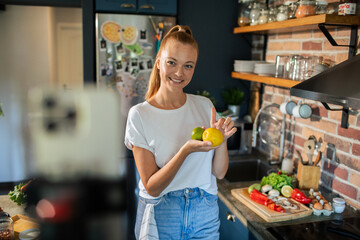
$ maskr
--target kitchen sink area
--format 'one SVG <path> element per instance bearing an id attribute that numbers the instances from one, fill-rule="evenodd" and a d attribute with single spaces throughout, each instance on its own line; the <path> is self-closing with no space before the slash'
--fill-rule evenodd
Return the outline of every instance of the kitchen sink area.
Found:
<path id="1" fill-rule="evenodd" d="M 360 212 L 347 206 L 345 210 L 342 214 L 332 214 L 329 216 L 316 216 L 312 214 L 308 216 L 285 221 L 273 222 L 266 221 L 255 212 L 232 195 L 232 190 L 246 188 L 253 183 L 261 181 L 262 177 L 267 175 L 273 172 L 277 172 L 280 166 L 270 164 L 267 156 L 264 155 L 258 151 L 253 151 L 251 154 L 245 155 L 230 156 L 229 163 L 229 167 L 227 173 L 223 179 L 217 181 L 218 185 L 218 194 L 219 200 L 224 207 L 220 209 L 224 219 L 223 224 L 227 226 L 232 225 L 232 236 L 227 239 L 237 239 L 238 234 L 243 239 L 264 239 L 268 240 L 287 239 L 296 232 L 296 236 L 302 236 L 302 239 L 317 239 L 318 236 L 325 235 L 332 239 L 358 239 L 360 232 L 356 228 L 359 223 Z M 332 193 L 326 192 L 323 187 L 321 191 L 330 199 L 336 196 Z M 226 229 L 224 236 L 231 235 Z M 246 228 L 240 231 L 239 224 Z M 230 222 L 229 219 L 236 219 Z M 245 231 L 245 236 L 241 235 Z M 325 231 L 333 231 L 330 233 Z"/>
<path id="2" fill-rule="evenodd" d="M 271 165 L 267 162 L 258 158 L 252 158 L 248 159 L 238 159 L 230 160 L 229 164 L 229 168 L 226 175 L 225 175 L 224 179 L 231 183 L 235 182 L 252 181 L 261 181 L 262 177 L 267 175 L 272 172 L 276 172 L 277 168 Z"/>

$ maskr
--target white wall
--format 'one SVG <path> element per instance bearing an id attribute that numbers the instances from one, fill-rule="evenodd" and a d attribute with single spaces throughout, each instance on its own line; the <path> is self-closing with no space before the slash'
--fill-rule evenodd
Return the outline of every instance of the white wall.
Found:
<path id="1" fill-rule="evenodd" d="M 56 25 L 56 21 L 69 21 L 73 15 L 73 8 L 68 11 L 63 9 L 55 10 L 49 7 L 16 6 L 6 5 L 6 11 L 0 12 L 0 29 L 1 33 L 0 42 L 0 100 L 4 111 L 5 117 L 0 117 L 0 182 L 16 181 L 21 180 L 27 177 L 24 166 L 28 166 L 31 159 L 30 149 L 27 143 L 27 124 L 25 111 L 26 101 L 26 92 L 30 87 L 48 85 L 55 74 L 54 50 L 55 48 L 54 25 Z M 78 15 L 74 21 L 81 21 L 81 9 L 75 9 Z"/>

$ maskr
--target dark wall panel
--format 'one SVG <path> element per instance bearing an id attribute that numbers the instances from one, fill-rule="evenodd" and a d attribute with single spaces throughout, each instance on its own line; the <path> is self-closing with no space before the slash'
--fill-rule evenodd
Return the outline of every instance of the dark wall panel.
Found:
<path id="1" fill-rule="evenodd" d="M 198 90 L 207 90 L 215 97 L 217 110 L 221 111 L 226 108 L 221 96 L 221 92 L 224 88 L 236 86 L 244 89 L 247 100 L 249 97 L 249 90 L 250 82 L 231 78 L 231 73 L 233 70 L 233 64 L 235 59 L 247 60 L 251 59 L 251 37 L 237 34 L 233 34 L 233 28 L 237 26 L 237 0 L 227 0 L 223 1 L 213 0 L 179 0 L 178 23 L 184 25 L 189 25 L 193 31 L 194 37 L 198 41 L 200 52 L 194 76 L 192 82 L 186 87 L 186 91 L 190 93 L 194 93 Z M 241 107 L 241 116 L 247 114 L 248 100 Z"/>

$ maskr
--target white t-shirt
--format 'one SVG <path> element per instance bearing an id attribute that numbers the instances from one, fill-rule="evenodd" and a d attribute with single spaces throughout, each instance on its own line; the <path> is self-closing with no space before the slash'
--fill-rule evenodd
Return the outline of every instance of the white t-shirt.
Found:
<path id="1" fill-rule="evenodd" d="M 165 110 L 154 107 L 145 101 L 132 107 L 129 112 L 127 122 L 125 136 L 125 144 L 131 151 L 132 145 L 143 148 L 153 153 L 157 165 L 160 169 L 168 162 L 191 137 L 191 133 L 194 128 L 205 126 L 206 128 L 210 127 L 211 113 L 212 102 L 207 98 L 198 95 L 186 94 L 186 101 L 184 105 L 177 109 L 171 110 Z M 161 196 L 169 192 L 187 188 L 193 188 L 198 187 L 211 194 L 217 194 L 217 189 L 216 178 L 212 173 L 212 163 L 214 150 L 207 152 L 199 152 L 191 153 L 185 160 L 171 183 L 162 191 Z M 140 196 L 146 198 L 154 198 L 147 193 L 140 179 L 139 184 Z"/>

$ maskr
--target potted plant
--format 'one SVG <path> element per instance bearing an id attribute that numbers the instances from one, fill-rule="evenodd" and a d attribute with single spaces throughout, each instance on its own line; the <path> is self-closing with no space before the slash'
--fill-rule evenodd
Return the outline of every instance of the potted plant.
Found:
<path id="1" fill-rule="evenodd" d="M 231 87 L 230 88 L 224 89 L 222 92 L 222 96 L 226 105 L 228 106 L 228 110 L 232 111 L 232 113 L 236 116 L 238 116 L 240 112 L 240 106 L 244 100 L 244 93 L 241 88 Z"/>
<path id="2" fill-rule="evenodd" d="M 216 100 L 215 102 L 215 98 L 212 96 L 211 95 L 208 91 L 204 90 L 203 91 L 197 90 L 196 93 L 196 95 L 199 95 L 209 98 L 215 107 Z"/>

